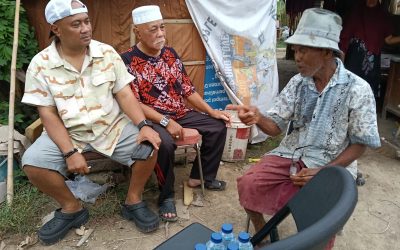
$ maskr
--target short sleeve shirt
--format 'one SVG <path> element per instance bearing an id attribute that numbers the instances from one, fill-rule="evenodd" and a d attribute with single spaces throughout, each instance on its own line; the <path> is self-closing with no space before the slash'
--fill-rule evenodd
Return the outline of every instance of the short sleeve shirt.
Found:
<path id="1" fill-rule="evenodd" d="M 28 67 L 24 95 L 22 101 L 27 104 L 38 106 L 52 106 L 56 107 L 59 115 L 68 131 L 74 146 L 81 150 L 88 144 L 101 153 L 111 155 L 117 143 L 123 128 L 130 120 L 122 113 L 114 95 L 127 85 L 133 80 L 133 76 L 128 73 L 119 55 L 111 46 L 92 40 L 83 64 L 82 71 L 78 71 L 66 61 L 61 58 L 57 51 L 55 42 L 35 56 Z"/>
<path id="2" fill-rule="evenodd" d="M 373 147 L 380 147 L 380 141 L 377 124 L 375 101 L 372 91 L 368 83 L 356 75 L 345 69 L 341 61 L 336 59 L 337 69 L 322 93 L 318 92 L 311 77 L 303 77 L 299 74 L 293 77 L 282 91 L 275 101 L 274 106 L 265 114 L 277 123 L 282 132 L 290 120 L 294 127 L 291 133 L 284 138 L 279 146 L 269 153 L 287 158 L 301 158 L 307 167 L 315 167 L 324 166 L 333 160 L 351 144 L 361 144 Z M 356 161 L 347 168 L 352 174 L 356 175 Z M 305 148 L 295 150 L 300 147 Z"/>
<path id="3" fill-rule="evenodd" d="M 128 70 L 135 78 L 131 85 L 132 91 L 140 102 L 153 108 L 160 113 L 169 116 L 174 119 L 182 118 L 190 109 L 185 104 L 184 98 L 186 98 L 195 92 L 195 89 L 183 66 L 182 62 L 173 48 L 169 47 L 164 47 L 158 57 L 147 56 L 135 46 L 122 54 L 121 56 Z"/>

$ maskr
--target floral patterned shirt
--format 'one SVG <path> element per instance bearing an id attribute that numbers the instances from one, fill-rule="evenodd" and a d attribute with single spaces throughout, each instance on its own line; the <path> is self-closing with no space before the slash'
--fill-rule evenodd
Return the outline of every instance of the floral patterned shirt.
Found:
<path id="1" fill-rule="evenodd" d="M 131 87 L 133 92 L 139 101 L 144 104 L 150 106 L 160 113 L 169 116 L 173 119 L 178 119 L 184 116 L 190 109 L 185 105 L 184 98 L 186 98 L 195 92 L 195 89 L 183 66 L 182 62 L 173 48 L 169 47 L 164 47 L 158 57 L 154 57 L 148 56 L 138 49 L 136 45 L 120 55 L 121 56 L 128 70 L 135 78 L 132 82 Z"/>
<path id="2" fill-rule="evenodd" d="M 291 133 L 287 134 L 278 147 L 269 153 L 287 158 L 302 159 L 306 166 L 310 168 L 324 166 L 333 160 L 351 144 L 362 144 L 372 147 L 380 147 L 380 141 L 377 124 L 375 100 L 369 84 L 358 76 L 345 69 L 341 61 L 336 59 L 337 66 L 336 71 L 323 91 L 319 94 L 311 77 L 303 77 L 299 74 L 294 76 L 276 99 L 273 107 L 265 114 L 275 122 L 283 132 L 289 121 L 292 121 L 293 129 Z M 356 174 L 357 166 L 356 161 L 346 167 L 354 177 Z"/>

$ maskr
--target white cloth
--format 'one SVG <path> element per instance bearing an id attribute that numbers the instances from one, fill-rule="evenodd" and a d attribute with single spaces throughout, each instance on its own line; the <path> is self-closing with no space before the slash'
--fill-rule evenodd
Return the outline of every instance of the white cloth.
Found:
<path id="1" fill-rule="evenodd" d="M 142 6 L 135 9 L 132 12 L 133 23 L 136 25 L 150 22 L 163 19 L 159 7 L 155 5 L 150 5 L 146 6 Z"/>
<path id="2" fill-rule="evenodd" d="M 273 100 L 278 92 L 278 75 L 276 57 L 276 1 L 264 0 L 230 1 L 222 0 L 186 0 L 189 11 L 198 30 L 209 55 L 213 61 L 218 76 L 233 103 L 256 105 L 261 110 L 267 110 L 272 107 Z M 260 132 L 252 134 L 251 143 L 262 141 L 266 139 L 266 135 Z"/>

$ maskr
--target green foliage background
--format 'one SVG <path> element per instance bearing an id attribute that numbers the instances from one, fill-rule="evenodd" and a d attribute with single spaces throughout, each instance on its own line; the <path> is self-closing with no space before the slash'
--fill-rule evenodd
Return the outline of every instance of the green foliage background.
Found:
<path id="1" fill-rule="evenodd" d="M 16 2 L 9 0 L 0 0 L 0 91 L 0 124 L 8 124 L 9 91 L 12 53 L 14 30 L 14 19 Z M 21 6 L 20 10 L 19 31 L 18 51 L 16 65 L 17 69 L 26 69 L 31 59 L 38 51 L 38 44 L 34 34 L 33 28 L 29 26 L 25 10 Z M 15 107 L 15 127 L 19 132 L 23 132 L 26 126 L 27 126 L 38 117 L 37 113 L 34 108 L 21 104 L 20 100 L 21 96 L 16 96 Z M 22 90 L 25 86 L 17 86 Z"/>

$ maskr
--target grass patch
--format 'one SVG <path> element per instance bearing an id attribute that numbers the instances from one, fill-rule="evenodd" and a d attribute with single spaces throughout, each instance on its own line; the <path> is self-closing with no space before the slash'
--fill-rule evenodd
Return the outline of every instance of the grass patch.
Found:
<path id="1" fill-rule="evenodd" d="M 6 233 L 9 234 L 13 234 L 17 233 L 21 234 L 25 234 L 33 232 L 41 218 L 43 212 L 42 208 L 51 200 L 36 188 L 26 181 L 16 181 L 14 188 L 14 197 L 12 205 L 8 206 L 4 201 L 0 206 L 0 237 Z"/>

